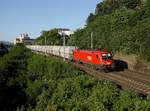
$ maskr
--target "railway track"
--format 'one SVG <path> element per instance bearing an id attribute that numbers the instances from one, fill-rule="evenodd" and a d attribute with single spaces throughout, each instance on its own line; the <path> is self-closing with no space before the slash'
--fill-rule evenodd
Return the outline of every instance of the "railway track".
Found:
<path id="1" fill-rule="evenodd" d="M 146 75 L 136 72 L 134 72 L 127 70 L 123 72 L 115 72 L 115 74 L 128 78 L 135 80 L 147 85 L 150 85 L 150 75 L 148 76 L 144 76 Z"/>
<path id="2" fill-rule="evenodd" d="M 147 80 L 149 82 L 147 79 L 145 80 L 143 78 L 140 80 L 136 78 L 131 74 L 133 76 L 130 76 L 127 74 L 123 72 L 114 72 L 108 73 L 100 72 L 96 70 L 90 68 L 84 65 L 79 64 L 75 63 L 73 63 L 74 65 L 82 70 L 83 70 L 89 74 L 98 78 L 109 80 L 117 84 L 123 88 L 124 89 L 128 89 L 133 90 L 140 93 L 145 94 L 149 94 L 150 92 L 150 83 L 149 86 L 147 82 L 147 84 L 144 82 Z"/>

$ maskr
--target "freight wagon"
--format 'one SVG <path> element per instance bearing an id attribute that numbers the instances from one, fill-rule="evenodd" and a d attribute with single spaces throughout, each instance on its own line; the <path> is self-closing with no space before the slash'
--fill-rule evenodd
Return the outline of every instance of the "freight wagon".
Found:
<path id="1" fill-rule="evenodd" d="M 65 58 L 71 60 L 73 60 L 73 52 L 76 48 L 77 50 L 77 47 L 71 46 L 43 46 L 37 45 L 31 46 L 33 45 L 27 45 L 27 48 L 31 49 L 31 50 L 44 53 L 49 54 L 56 56 Z"/>

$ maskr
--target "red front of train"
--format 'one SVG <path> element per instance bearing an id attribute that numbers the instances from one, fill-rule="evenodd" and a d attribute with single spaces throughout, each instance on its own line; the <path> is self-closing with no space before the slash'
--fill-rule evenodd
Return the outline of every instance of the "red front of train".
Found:
<path id="1" fill-rule="evenodd" d="M 83 50 L 75 49 L 77 50 L 74 50 L 73 54 L 73 58 L 75 61 L 79 61 L 84 63 L 88 63 L 92 64 L 96 66 L 103 66 L 103 67 L 108 69 L 112 68 L 113 61 L 113 57 L 112 53 L 108 51 L 104 51 L 96 50 L 95 51 Z"/>

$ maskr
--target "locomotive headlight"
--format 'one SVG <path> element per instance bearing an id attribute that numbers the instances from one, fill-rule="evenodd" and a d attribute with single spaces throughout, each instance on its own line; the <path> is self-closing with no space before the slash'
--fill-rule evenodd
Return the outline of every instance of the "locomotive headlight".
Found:
<path id="1" fill-rule="evenodd" d="M 110 65 L 112 63 L 108 62 L 107 65 Z"/>
<path id="2" fill-rule="evenodd" d="M 106 54 L 102 54 L 102 56 L 106 56 Z"/>

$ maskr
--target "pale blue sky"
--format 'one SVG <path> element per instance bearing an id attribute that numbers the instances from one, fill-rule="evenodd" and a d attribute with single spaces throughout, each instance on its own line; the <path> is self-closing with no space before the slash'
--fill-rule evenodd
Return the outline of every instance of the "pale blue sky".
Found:
<path id="1" fill-rule="evenodd" d="M 41 31 L 44 30 L 48 30 L 54 28 L 66 28 L 75 29 L 84 26 L 86 19 L 88 16 L 90 12 L 94 12 L 96 7 L 96 4 L 100 2 L 102 0 L 0 0 L 0 41 L 3 40 L 12 41 L 16 38 L 15 37 L 21 33 L 26 32 L 33 38 L 35 38 L 39 36 Z"/>

